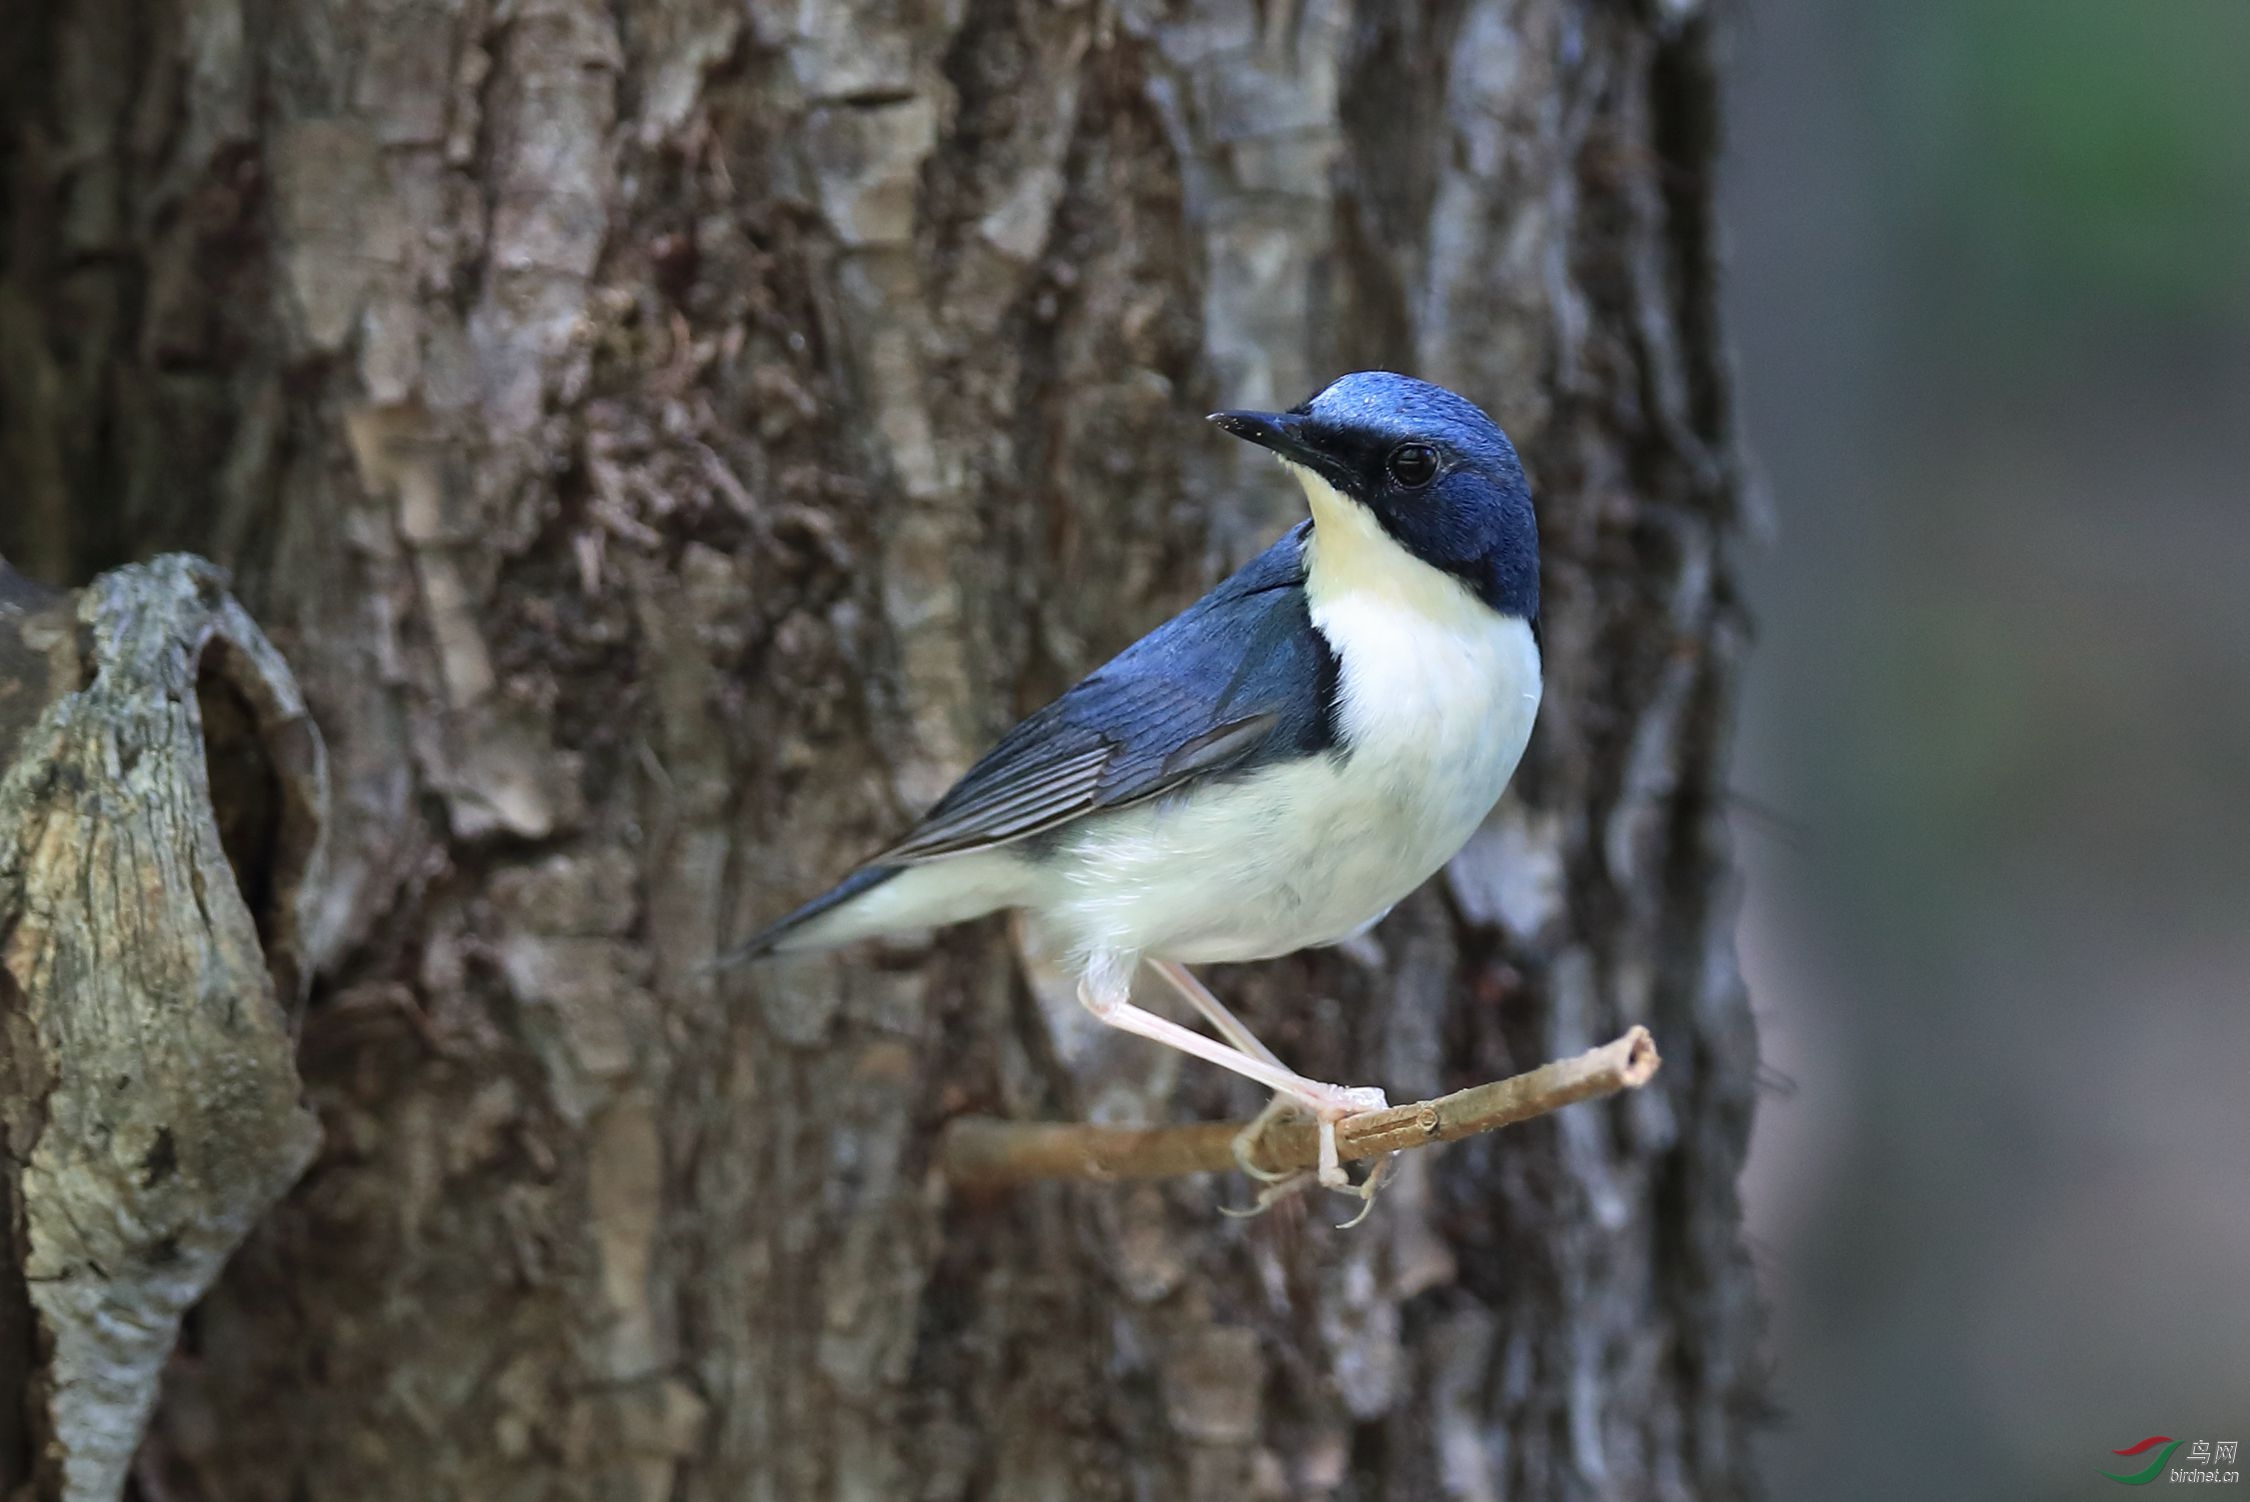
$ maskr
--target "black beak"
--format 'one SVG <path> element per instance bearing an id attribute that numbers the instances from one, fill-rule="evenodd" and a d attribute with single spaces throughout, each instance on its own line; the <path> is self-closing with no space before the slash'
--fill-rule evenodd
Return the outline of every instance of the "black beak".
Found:
<path id="1" fill-rule="evenodd" d="M 1228 433 L 1265 448 L 1292 462 L 1317 467 L 1323 466 L 1322 456 L 1304 439 L 1304 418 L 1290 414 L 1247 411 L 1221 411 L 1209 415 L 1208 420 Z"/>

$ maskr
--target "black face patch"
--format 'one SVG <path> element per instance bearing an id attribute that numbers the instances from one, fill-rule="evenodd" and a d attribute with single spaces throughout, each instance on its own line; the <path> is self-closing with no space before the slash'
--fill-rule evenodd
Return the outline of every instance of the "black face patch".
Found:
<path id="1" fill-rule="evenodd" d="M 1292 410 L 1304 461 L 1347 498 L 1368 508 L 1388 535 L 1410 554 L 1464 582 L 1479 599 L 1496 611 L 1536 622 L 1539 609 L 1537 528 L 1528 489 L 1514 450 L 1497 426 L 1473 405 L 1442 389 L 1385 372 L 1346 377 Z"/>

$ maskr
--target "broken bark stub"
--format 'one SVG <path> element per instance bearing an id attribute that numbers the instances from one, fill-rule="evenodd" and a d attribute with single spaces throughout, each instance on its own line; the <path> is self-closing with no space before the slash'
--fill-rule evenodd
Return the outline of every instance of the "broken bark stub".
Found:
<path id="1" fill-rule="evenodd" d="M 319 1129 L 301 1099 L 289 1010 L 303 998 L 297 903 L 317 862 L 327 789 L 323 750 L 289 670 L 205 561 L 177 555 L 106 574 L 73 598 L 38 590 L 0 569 L 0 1223 L 0 1490 L 22 1486 L 43 1502 L 109 1502 L 121 1493 L 180 1323 L 250 1227 L 311 1162 Z"/>

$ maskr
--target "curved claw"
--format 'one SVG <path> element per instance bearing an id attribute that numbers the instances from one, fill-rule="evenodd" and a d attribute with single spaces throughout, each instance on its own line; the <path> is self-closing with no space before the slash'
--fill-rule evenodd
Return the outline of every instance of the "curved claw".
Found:
<path id="1" fill-rule="evenodd" d="M 1313 1181 L 1311 1175 L 1301 1170 L 1283 1175 L 1262 1187 L 1251 1206 L 1242 1208 L 1220 1205 L 1216 1207 L 1220 1213 L 1234 1219 L 1247 1220 L 1264 1214 L 1283 1201 L 1305 1191 Z"/>
<path id="2" fill-rule="evenodd" d="M 1288 1098 L 1276 1095 L 1249 1124 L 1232 1138 L 1231 1149 L 1235 1164 L 1245 1175 L 1263 1184 L 1280 1184 L 1300 1175 L 1300 1170 L 1270 1170 L 1254 1161 L 1255 1151 L 1264 1134 L 1274 1122 L 1290 1114 L 1296 1107 Z"/>
<path id="3" fill-rule="evenodd" d="M 1386 1154 L 1375 1163 L 1364 1180 L 1347 1191 L 1361 1199 L 1362 1207 L 1351 1219 L 1338 1225 L 1339 1230 L 1352 1229 L 1366 1220 L 1373 1208 L 1376 1194 L 1386 1177 L 1393 1155 Z"/>

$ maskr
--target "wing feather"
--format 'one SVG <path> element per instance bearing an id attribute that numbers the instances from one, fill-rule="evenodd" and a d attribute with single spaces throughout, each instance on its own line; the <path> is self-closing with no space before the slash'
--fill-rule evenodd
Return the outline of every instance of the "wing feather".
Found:
<path id="1" fill-rule="evenodd" d="M 1101 774 L 1114 755 L 1111 747 L 1099 744 L 1077 754 L 1033 766 L 1011 769 L 1006 781 L 949 810 L 942 804 L 904 839 L 875 857 L 872 863 L 891 864 L 913 863 L 1018 839 L 1091 807 Z"/>
<path id="2" fill-rule="evenodd" d="M 901 841 L 871 859 L 870 865 L 913 864 L 1012 843 L 1099 811 L 1129 806 L 1199 779 L 1242 769 L 1282 756 L 1312 754 L 1331 744 L 1335 662 L 1326 642 L 1311 625 L 1301 589 L 1303 524 L 1194 605 L 1010 731 Z"/>

